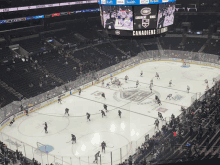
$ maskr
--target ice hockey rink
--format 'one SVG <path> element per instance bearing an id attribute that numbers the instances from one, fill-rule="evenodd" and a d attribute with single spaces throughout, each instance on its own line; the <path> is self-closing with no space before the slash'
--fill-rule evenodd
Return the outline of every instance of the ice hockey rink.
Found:
<path id="1" fill-rule="evenodd" d="M 106 141 L 107 147 L 105 153 L 101 153 L 102 164 L 110 164 L 111 160 L 110 154 L 112 151 L 112 160 L 114 165 L 120 163 L 120 148 L 122 148 L 122 156 L 123 160 L 135 152 L 136 144 L 141 145 L 141 141 L 137 141 L 146 134 L 153 135 L 155 131 L 154 124 L 156 118 L 158 118 L 158 112 L 161 112 L 164 118 L 168 120 L 172 113 L 177 117 L 181 112 L 181 106 L 187 107 L 191 105 L 191 98 L 200 93 L 202 95 L 206 89 L 205 79 L 207 79 L 210 89 L 213 85 L 213 78 L 219 76 L 219 70 L 215 68 L 191 64 L 189 68 L 185 68 L 181 67 L 182 63 L 174 62 L 165 62 L 158 61 L 141 64 L 116 76 L 122 83 L 121 87 L 111 85 L 110 88 L 106 88 L 106 84 L 110 79 L 105 80 L 104 86 L 100 83 L 82 91 L 81 95 L 76 93 L 62 100 L 62 105 L 56 102 L 21 118 L 17 119 L 13 125 L 5 127 L 2 131 L 10 137 L 1 137 L 5 143 L 13 149 L 18 149 L 24 153 L 24 149 L 28 158 L 33 158 L 33 154 L 35 159 L 44 164 L 52 163 L 57 164 L 66 164 L 83 165 L 92 164 L 95 158 L 94 155 L 101 150 L 100 145 L 102 141 Z M 37 142 L 49 146 L 48 155 L 44 154 L 34 153 L 36 152 L 31 146 L 37 148 Z M 103 104 L 107 104 L 109 112 L 102 118 L 100 110 L 104 110 Z M 158 95 L 162 104 L 160 106 L 154 102 L 155 95 Z M 11 137 L 16 140 L 17 145 L 13 145 L 6 141 Z M 70 143 L 72 133 L 76 136 L 76 144 Z M 48 123 L 48 134 L 45 134 L 44 127 L 44 122 Z M 70 116 L 64 115 L 65 108 L 69 108 L 69 112 Z M 87 112 L 91 114 L 90 119 L 92 120 L 87 122 L 86 114 Z M 152 94 L 149 87 L 151 78 L 153 81 Z M 168 94 L 172 94 L 175 99 L 166 99 Z M 101 92 L 105 92 L 106 100 L 100 96 Z M 160 79 L 155 78 L 156 71 L 159 73 Z M 118 115 L 118 109 L 122 112 L 121 119 Z M 127 84 L 124 79 L 126 75 L 129 77 Z M 136 89 L 136 80 L 140 82 L 139 86 Z M 172 80 L 173 85 L 169 87 L 169 80 Z M 187 85 L 191 86 L 188 94 L 187 92 Z M 143 77 L 139 76 L 141 71 L 143 71 Z"/>

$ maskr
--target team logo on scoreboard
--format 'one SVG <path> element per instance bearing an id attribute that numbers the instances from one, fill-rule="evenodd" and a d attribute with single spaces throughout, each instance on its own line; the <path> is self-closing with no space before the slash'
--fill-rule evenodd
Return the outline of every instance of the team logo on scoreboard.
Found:
<path id="1" fill-rule="evenodd" d="M 140 4 L 149 4 L 149 0 L 140 0 Z"/>
<path id="2" fill-rule="evenodd" d="M 150 24 L 149 19 L 142 19 L 142 26 L 145 28 L 147 28 L 149 25 Z"/>
<path id="3" fill-rule="evenodd" d="M 120 35 L 120 31 L 118 30 L 116 30 L 115 33 L 116 35 Z"/>
<path id="4" fill-rule="evenodd" d="M 125 0 L 116 0 L 116 4 L 125 4 Z"/>
<path id="5" fill-rule="evenodd" d="M 101 0 L 101 4 L 106 4 L 106 0 Z"/>
<path id="6" fill-rule="evenodd" d="M 143 15 L 150 15 L 151 13 L 151 8 L 146 8 L 148 7 L 141 9 L 140 13 Z"/>

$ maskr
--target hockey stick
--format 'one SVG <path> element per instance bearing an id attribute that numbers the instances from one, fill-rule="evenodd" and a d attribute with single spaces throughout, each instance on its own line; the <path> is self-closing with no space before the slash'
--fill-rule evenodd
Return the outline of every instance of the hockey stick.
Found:
<path id="1" fill-rule="evenodd" d="M 69 142 L 65 142 L 67 143 L 71 142 L 71 139 Z"/>

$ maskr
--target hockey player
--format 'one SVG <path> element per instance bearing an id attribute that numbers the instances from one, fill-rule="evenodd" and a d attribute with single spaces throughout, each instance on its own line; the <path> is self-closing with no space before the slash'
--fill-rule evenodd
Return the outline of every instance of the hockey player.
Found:
<path id="1" fill-rule="evenodd" d="M 100 151 L 98 151 L 95 155 L 95 160 L 92 162 L 98 164 L 98 157 L 100 157 L 99 153 L 100 155 Z"/>
<path id="2" fill-rule="evenodd" d="M 106 116 L 104 111 L 102 110 L 101 109 L 102 117 L 103 119 L 103 116 Z"/>
<path id="3" fill-rule="evenodd" d="M 13 118 L 9 125 L 10 126 L 15 122 L 15 118 L 13 116 Z"/>
<path id="4" fill-rule="evenodd" d="M 160 105 L 158 106 L 162 105 L 160 100 L 158 98 L 157 103 Z"/>
<path id="5" fill-rule="evenodd" d="M 136 89 L 138 87 L 139 83 L 138 79 L 136 82 Z"/>
<path id="6" fill-rule="evenodd" d="M 187 88 L 188 94 L 190 89 L 190 88 L 187 84 Z"/>
<path id="7" fill-rule="evenodd" d="M 126 84 L 127 83 L 128 77 L 126 74 L 125 79 Z"/>
<path id="8" fill-rule="evenodd" d="M 103 94 L 102 92 L 102 97 L 106 99 L 105 96 L 104 92 Z"/>
<path id="9" fill-rule="evenodd" d="M 213 81 L 213 83 L 217 82 L 217 80 L 214 76 Z"/>
<path id="10" fill-rule="evenodd" d="M 58 103 L 62 104 L 61 101 L 62 101 L 60 97 L 58 97 Z"/>
<path id="11" fill-rule="evenodd" d="M 153 85 L 153 79 L 151 79 L 150 84 L 152 87 Z"/>
<path id="12" fill-rule="evenodd" d="M 154 76 L 158 78 L 156 79 L 160 79 L 159 75 L 156 71 L 156 76 Z"/>
<path id="13" fill-rule="evenodd" d="M 121 119 L 121 113 L 123 113 L 119 110 L 118 109 L 118 114 Z"/>
<path id="14" fill-rule="evenodd" d="M 113 77 L 111 75 L 110 79 L 112 84 Z"/>
<path id="15" fill-rule="evenodd" d="M 143 71 L 141 71 L 140 75 L 142 78 L 143 74 Z"/>
<path id="16" fill-rule="evenodd" d="M 121 81 L 118 81 L 118 87 L 121 87 Z"/>
<path id="17" fill-rule="evenodd" d="M 87 114 L 87 123 L 89 119 L 90 122 L 90 115 L 87 111 L 86 116 Z"/>
<path id="18" fill-rule="evenodd" d="M 72 140 L 71 138 L 72 141 L 72 145 L 74 141 L 76 144 L 76 136 L 72 134 L 70 135 L 72 135 Z"/>
<path id="19" fill-rule="evenodd" d="M 65 114 L 68 114 L 69 117 L 69 109 L 67 107 L 65 110 Z"/>
<path id="20" fill-rule="evenodd" d="M 167 96 L 166 100 L 168 97 L 171 101 L 172 94 L 167 95 Z"/>
<path id="21" fill-rule="evenodd" d="M 108 83 L 107 82 L 106 87 L 110 88 L 110 84 Z"/>
<path id="22" fill-rule="evenodd" d="M 102 81 L 102 88 L 104 85 L 104 78 Z"/>
<path id="23" fill-rule="evenodd" d="M 169 86 L 170 88 L 172 84 L 172 80 L 170 80 L 169 82 Z"/>
<path id="24" fill-rule="evenodd" d="M 79 88 L 79 96 L 81 93 L 81 88 Z"/>
<path id="25" fill-rule="evenodd" d="M 105 105 L 104 103 L 104 109 L 106 110 L 106 114 L 108 112 L 107 107 L 106 103 Z"/>
<path id="26" fill-rule="evenodd" d="M 205 79 L 205 82 L 208 86 L 208 81 L 209 80 Z"/>
<path id="27" fill-rule="evenodd" d="M 26 116 L 30 116 L 28 114 L 28 109 L 25 110 Z"/>
<path id="28" fill-rule="evenodd" d="M 101 143 L 102 149 L 102 153 L 103 151 L 103 149 L 105 154 L 105 151 L 106 143 L 104 141 Z"/>
<path id="29" fill-rule="evenodd" d="M 149 87 L 151 91 L 152 94 L 152 89 L 151 84 Z"/>
<path id="30" fill-rule="evenodd" d="M 45 128 L 44 126 L 45 132 L 46 133 L 48 133 L 47 129 L 48 127 L 47 128 L 47 123 L 45 121 Z"/>
<path id="31" fill-rule="evenodd" d="M 209 85 L 207 83 L 206 90 L 206 91 L 209 90 Z"/>
<path id="32" fill-rule="evenodd" d="M 159 98 L 156 94 L 155 97 L 156 102 Z"/>
<path id="33" fill-rule="evenodd" d="M 157 128 L 159 131 L 159 120 L 157 118 L 154 124 L 155 124 L 155 130 Z"/>
<path id="34" fill-rule="evenodd" d="M 158 117 L 162 120 L 164 120 L 162 115 L 159 111 L 158 113 Z"/>

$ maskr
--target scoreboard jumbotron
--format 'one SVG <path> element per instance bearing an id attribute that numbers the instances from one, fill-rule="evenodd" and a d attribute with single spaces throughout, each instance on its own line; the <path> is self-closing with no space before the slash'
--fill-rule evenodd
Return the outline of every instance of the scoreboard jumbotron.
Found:
<path id="1" fill-rule="evenodd" d="M 108 34 L 114 35 L 127 36 L 144 36 L 155 35 L 164 33 L 168 31 L 168 26 L 172 25 L 174 22 L 176 0 L 99 0 L 100 12 L 101 21 L 102 25 L 108 32 Z"/>

